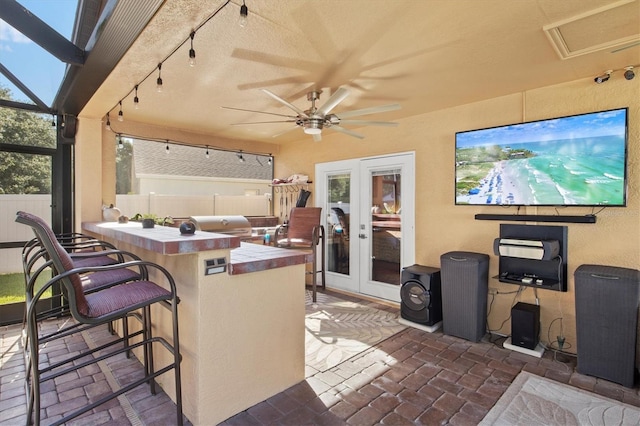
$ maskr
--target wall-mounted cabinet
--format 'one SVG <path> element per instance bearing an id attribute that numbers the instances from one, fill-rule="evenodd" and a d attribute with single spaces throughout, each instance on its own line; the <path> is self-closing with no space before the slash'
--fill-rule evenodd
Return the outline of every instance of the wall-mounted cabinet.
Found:
<path id="1" fill-rule="evenodd" d="M 499 274 L 496 278 L 502 282 L 556 291 L 567 291 L 567 226 L 520 225 L 500 224 L 500 240 L 514 245 L 516 249 L 511 251 L 510 255 L 500 255 L 499 251 Z M 533 248 L 538 242 L 542 248 L 542 242 L 550 242 L 556 249 L 550 257 L 541 251 L 537 254 L 535 248 L 531 251 L 517 249 L 520 242 L 525 244 L 530 241 Z M 539 253 L 539 259 L 531 257 L 537 257 Z"/>

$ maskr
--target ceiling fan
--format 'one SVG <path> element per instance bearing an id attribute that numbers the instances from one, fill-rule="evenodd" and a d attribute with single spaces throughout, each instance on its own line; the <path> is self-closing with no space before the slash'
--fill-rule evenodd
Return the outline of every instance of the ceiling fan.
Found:
<path id="1" fill-rule="evenodd" d="M 354 120 L 350 118 L 400 109 L 400 104 L 392 104 L 337 113 L 330 112 L 351 93 L 348 89 L 341 87 L 336 90 L 322 106 L 316 108 L 316 102 L 319 98 L 322 91 L 312 91 L 307 93 L 307 100 L 311 102 L 311 107 L 307 110 L 303 110 L 292 104 L 266 89 L 260 89 L 277 101 L 294 111 L 297 115 L 289 115 L 229 107 L 221 107 L 227 109 L 273 115 L 287 118 L 283 120 L 240 123 L 235 123 L 231 125 L 239 125 L 258 124 L 292 122 L 296 124 L 292 128 L 275 135 L 275 137 L 298 128 L 303 128 L 304 133 L 312 135 L 314 141 L 320 141 L 322 130 L 326 127 L 363 140 L 364 135 L 342 127 L 343 124 L 384 126 L 393 127 L 399 123 L 382 121 Z"/>

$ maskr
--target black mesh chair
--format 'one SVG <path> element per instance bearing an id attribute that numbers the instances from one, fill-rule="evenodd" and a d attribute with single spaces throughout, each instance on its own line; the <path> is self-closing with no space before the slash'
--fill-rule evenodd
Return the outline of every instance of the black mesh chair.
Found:
<path id="1" fill-rule="evenodd" d="M 28 336 L 29 370 L 25 381 L 27 394 L 27 413 L 29 421 L 40 424 L 40 391 L 42 383 L 95 363 L 139 347 L 143 348 L 144 377 L 126 385 L 90 404 L 80 408 L 53 423 L 62 424 L 144 383 L 150 383 L 151 392 L 155 393 L 155 378 L 174 369 L 175 379 L 175 393 L 177 409 L 177 424 L 183 424 L 178 321 L 176 285 L 168 271 L 159 265 L 147 261 L 137 260 L 103 266 L 75 267 L 70 255 L 62 246 L 49 226 L 36 216 L 23 212 L 17 212 L 16 222 L 31 226 L 57 274 L 31 296 L 27 292 L 26 309 L 26 332 Z M 117 340 L 123 343 L 121 347 L 115 347 L 111 344 L 98 347 L 48 365 L 43 365 L 39 362 L 40 340 L 36 305 L 47 289 L 57 284 L 62 285 L 68 302 L 69 312 L 78 323 L 90 327 L 107 324 L 115 320 L 126 318 L 132 313 L 140 310 L 143 323 L 140 341 L 133 343 L 124 339 Z M 140 266 L 150 269 L 155 269 L 169 288 L 165 288 L 147 279 L 139 279 L 125 282 L 86 294 L 82 282 L 81 275 L 96 272 L 108 272 Z M 172 325 L 171 342 L 161 337 L 153 337 L 151 331 L 151 306 L 157 304 L 171 311 Z M 156 371 L 153 364 L 153 343 L 162 345 L 172 356 L 172 362 Z"/>

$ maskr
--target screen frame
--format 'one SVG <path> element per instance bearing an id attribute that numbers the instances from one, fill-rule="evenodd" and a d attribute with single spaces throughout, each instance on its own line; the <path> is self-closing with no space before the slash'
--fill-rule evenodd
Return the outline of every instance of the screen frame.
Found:
<path id="1" fill-rule="evenodd" d="M 553 117 L 530 121 L 488 127 L 455 132 L 454 147 L 454 188 L 453 193 L 455 206 L 490 207 L 544 207 L 588 207 L 592 208 L 597 207 L 603 208 L 608 207 L 626 207 L 628 202 L 628 166 L 629 160 L 628 156 L 629 142 L 629 106 L 603 110 Z M 497 204 L 469 203 L 458 202 L 457 186 L 458 168 L 457 157 L 458 141 L 459 135 L 490 130 L 516 127 L 565 119 L 584 116 L 595 115 L 616 111 L 624 111 L 625 118 L 624 151 L 624 175 L 622 204 L 567 204 L 519 203 L 510 204 L 508 203 Z"/>

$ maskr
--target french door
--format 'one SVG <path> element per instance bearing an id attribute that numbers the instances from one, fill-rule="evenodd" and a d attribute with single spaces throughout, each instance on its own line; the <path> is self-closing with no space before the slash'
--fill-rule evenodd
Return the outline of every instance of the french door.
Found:
<path id="1" fill-rule="evenodd" d="M 414 206 L 415 190 L 414 153 L 405 153 L 380 157 L 358 159 L 318 164 L 316 170 L 317 205 L 323 208 L 323 217 L 327 238 L 327 259 L 326 270 L 327 284 L 332 287 L 394 301 L 400 301 L 400 284 L 401 268 L 414 264 L 415 250 L 415 223 Z"/>

